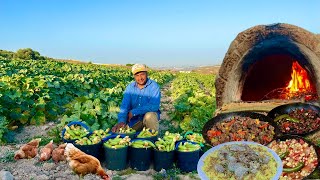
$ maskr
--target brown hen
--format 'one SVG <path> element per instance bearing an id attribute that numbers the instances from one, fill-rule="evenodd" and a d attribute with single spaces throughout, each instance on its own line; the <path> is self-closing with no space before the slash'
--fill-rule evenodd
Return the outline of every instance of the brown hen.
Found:
<path id="1" fill-rule="evenodd" d="M 66 159 L 64 154 L 65 148 L 67 144 L 65 142 L 64 144 L 60 144 L 58 147 L 53 150 L 52 154 L 52 158 L 55 163 L 58 163 L 60 161 L 64 161 Z"/>
<path id="2" fill-rule="evenodd" d="M 38 149 L 39 143 L 41 140 L 41 138 L 37 138 L 37 139 L 32 140 L 26 144 L 21 147 L 20 148 L 19 150 L 15 152 L 15 154 L 14 159 L 16 160 L 26 158 L 32 158 L 36 156 L 38 152 Z"/>
<path id="3" fill-rule="evenodd" d="M 65 153 L 67 161 L 69 161 L 69 165 L 73 170 L 76 173 L 81 175 L 82 176 L 91 173 L 100 175 L 104 180 L 110 180 L 109 176 L 101 166 L 100 161 L 96 158 L 83 152 L 77 148 L 72 144 L 68 143 L 65 149 Z"/>
<path id="4" fill-rule="evenodd" d="M 38 160 L 42 161 L 45 161 L 49 159 L 50 159 L 53 149 L 53 140 L 52 140 L 40 150 L 40 159 Z"/>

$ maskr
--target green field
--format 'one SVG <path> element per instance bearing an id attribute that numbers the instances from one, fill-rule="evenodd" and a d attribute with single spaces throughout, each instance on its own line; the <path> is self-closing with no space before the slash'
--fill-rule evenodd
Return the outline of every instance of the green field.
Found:
<path id="1" fill-rule="evenodd" d="M 122 98 L 122 94 L 125 88 L 133 79 L 130 71 L 130 67 L 124 66 L 113 66 L 97 65 L 89 63 L 73 63 L 51 60 L 0 60 L 0 138 L 2 143 L 13 141 L 14 130 L 27 125 L 33 124 L 40 125 L 50 121 L 54 121 L 58 124 L 56 128 L 51 131 L 51 135 L 56 136 L 56 141 L 60 140 L 59 133 L 64 125 L 72 121 L 83 121 L 93 129 L 91 130 L 111 128 L 117 121 L 117 115 Z M 215 100 L 214 77 L 213 75 L 194 73 L 181 73 L 169 71 L 159 71 L 151 70 L 149 74 L 150 78 L 156 80 L 160 86 L 169 85 L 170 89 L 164 94 L 173 99 L 173 104 L 174 108 L 169 111 L 170 116 L 169 121 L 175 121 L 179 123 L 179 127 L 175 127 L 177 131 L 184 132 L 190 130 L 197 132 L 201 132 L 204 123 L 210 119 L 215 109 Z"/>

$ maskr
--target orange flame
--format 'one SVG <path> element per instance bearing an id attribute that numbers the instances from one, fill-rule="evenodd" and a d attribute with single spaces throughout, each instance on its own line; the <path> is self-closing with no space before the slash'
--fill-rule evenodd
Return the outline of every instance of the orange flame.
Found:
<path id="1" fill-rule="evenodd" d="M 292 68 L 291 79 L 287 87 L 286 88 L 290 93 L 299 92 L 304 92 L 312 90 L 310 84 L 310 83 L 307 72 L 304 68 L 303 69 L 297 61 L 295 61 L 294 63 L 293 61 Z"/>

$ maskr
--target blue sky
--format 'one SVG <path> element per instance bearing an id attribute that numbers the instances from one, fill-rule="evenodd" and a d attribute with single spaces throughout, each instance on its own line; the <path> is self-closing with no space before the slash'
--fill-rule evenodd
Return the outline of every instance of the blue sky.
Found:
<path id="1" fill-rule="evenodd" d="M 90 0 L 0 0 L 0 7 L 0 49 L 15 51 L 21 48 L 30 48 L 39 51 L 41 55 L 57 58 L 74 59 L 110 64 L 144 63 L 150 66 L 216 65 L 221 63 L 230 44 L 237 34 L 255 25 L 268 24 L 281 22 L 296 25 L 314 33 L 320 33 L 320 1 L 316 0 L 303 1 L 299 0 L 274 0 L 264 1 L 248 0 L 244 1 L 232 0 L 227 1 L 201 0 L 108 0 L 101 1 Z"/>

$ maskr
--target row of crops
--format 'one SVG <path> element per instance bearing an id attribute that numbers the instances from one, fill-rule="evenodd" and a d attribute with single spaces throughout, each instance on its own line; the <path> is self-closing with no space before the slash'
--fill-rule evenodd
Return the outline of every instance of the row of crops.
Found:
<path id="1" fill-rule="evenodd" d="M 62 62 L 45 60 L 41 61 L 34 61 L 30 60 L 26 61 L 14 60 L 0 60 L 0 142 L 5 142 L 8 138 L 8 129 L 14 129 L 25 124 L 41 124 L 53 120 L 60 119 L 60 128 L 68 122 L 79 119 L 86 122 L 93 130 L 98 129 L 105 129 L 113 126 L 117 121 L 117 115 L 122 98 L 122 94 L 127 84 L 133 80 L 133 78 L 129 68 L 119 67 L 112 67 L 90 64 L 73 64 Z M 173 74 L 166 72 L 150 71 L 150 77 L 156 80 L 161 86 L 173 78 Z"/>
<path id="2" fill-rule="evenodd" d="M 211 119 L 215 110 L 215 98 L 214 77 L 213 75 L 209 75 L 194 73 L 179 73 L 176 77 L 172 82 L 171 92 L 171 96 L 174 101 L 174 111 L 170 114 L 173 121 L 178 121 L 182 130 L 185 131 L 201 132 L 204 125 L 207 121 Z"/>

